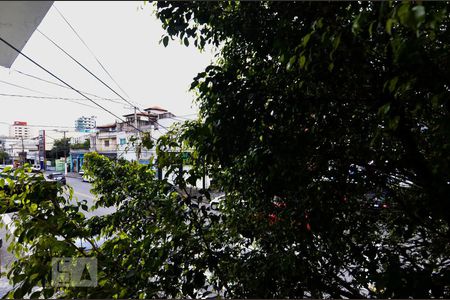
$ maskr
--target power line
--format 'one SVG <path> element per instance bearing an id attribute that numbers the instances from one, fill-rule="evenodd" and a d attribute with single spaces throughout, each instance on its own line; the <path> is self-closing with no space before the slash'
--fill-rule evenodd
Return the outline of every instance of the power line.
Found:
<path id="1" fill-rule="evenodd" d="M 46 133 L 45 132 L 45 136 L 50 138 L 54 140 L 58 140 L 56 138 L 52 137 Z"/>
<path id="2" fill-rule="evenodd" d="M 49 94 L 39 91 L 32 89 L 19 85 L 8 82 L 1 80 L 0 81 L 0 82 L 8 85 L 16 87 L 29 91 L 41 94 L 44 94 L 49 95 Z"/>
<path id="3" fill-rule="evenodd" d="M 134 107 L 137 107 L 118 93 L 106 83 L 97 76 L 81 63 L 65 50 L 49 37 L 42 32 L 38 29 L 35 30 L 37 31 L 42 35 L 56 47 L 70 58 L 81 67 L 91 75 L 99 81 L 106 87 L 119 97 L 121 99 L 126 102 L 130 105 Z M 139 108 L 138 109 L 142 112 Z"/>
<path id="4" fill-rule="evenodd" d="M 173 116 L 175 117 L 168 117 L 171 119 L 181 122 L 189 121 L 193 121 L 195 119 L 183 118 L 177 116 Z"/>
<path id="5" fill-rule="evenodd" d="M 86 106 L 92 108 L 97 109 L 99 108 L 88 104 L 77 102 L 78 101 L 86 101 L 86 99 L 76 99 L 60 97 L 34 96 L 30 95 L 26 95 L 10 94 L 0 93 L 0 96 L 8 97 L 27 98 L 38 99 L 57 100 L 63 100 Z"/>
<path id="6" fill-rule="evenodd" d="M 34 125 L 28 124 L 25 126 L 34 127 L 41 127 L 58 128 L 68 128 L 75 129 L 75 127 L 68 126 L 54 125 Z M 5 122 L 0 121 L 0 124 L 10 125 L 14 125 L 6 122 Z M 75 131 L 74 131 L 72 132 L 77 132 Z"/>
<path id="7" fill-rule="evenodd" d="M 118 83 L 112 76 L 110 73 L 104 66 L 90 48 L 87 44 L 81 37 L 75 29 L 70 23 L 67 19 L 57 7 L 53 4 L 53 6 L 65 22 L 68 25 L 78 38 L 88 50 L 95 59 L 100 66 L 121 91 L 128 97 L 130 96 L 122 89 Z"/>
<path id="8" fill-rule="evenodd" d="M 84 99 L 73 99 L 69 98 L 57 97 L 53 95 L 47 93 L 32 89 L 19 85 L 0 80 L 0 82 L 9 85 L 40 94 L 49 95 L 50 97 L 33 96 L 23 95 L 15 95 L 16 97 L 31 98 L 52 99 L 56 99 L 65 100 L 81 105 L 97 109 L 98 108 L 84 103 L 77 102 L 77 100 L 86 100 Z M 14 96 L 14 94 L 0 94 L 3 96 Z"/>
<path id="9" fill-rule="evenodd" d="M 31 62 L 46 72 L 53 77 L 73 90 L 99 107 L 118 119 L 119 120 L 123 122 L 126 122 L 109 110 L 104 107 L 85 95 L 81 92 L 70 85 L 53 73 L 42 66 L 34 60 L 15 47 L 0 36 L 0 40 L 8 46 L 23 56 Z M 141 132 L 143 132 L 138 128 L 137 128 L 133 125 L 130 124 L 132 127 Z"/>
<path id="10" fill-rule="evenodd" d="M 61 87 L 66 89 L 70 89 L 68 87 L 58 83 L 44 79 L 34 75 L 23 72 L 19 70 L 15 70 L 15 69 L 11 71 L 13 71 L 25 76 L 36 79 L 37 80 Z M 122 102 L 118 101 L 120 99 L 114 99 L 102 97 L 95 94 L 84 91 L 82 91 L 84 94 L 96 97 L 97 98 L 100 100 L 105 100 L 120 104 L 122 104 Z"/>
<path id="11" fill-rule="evenodd" d="M 197 113 L 193 113 L 191 114 L 179 115 L 175 117 L 181 117 L 179 118 L 190 116 L 196 116 L 199 114 Z"/>

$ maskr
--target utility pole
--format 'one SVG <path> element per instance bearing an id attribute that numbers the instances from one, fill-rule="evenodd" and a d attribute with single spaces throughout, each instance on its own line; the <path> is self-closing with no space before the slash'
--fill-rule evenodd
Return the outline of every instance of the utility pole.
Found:
<path id="1" fill-rule="evenodd" d="M 134 110 L 134 123 L 135 129 L 138 128 L 137 115 L 137 108 L 135 105 Z"/>
<path id="2" fill-rule="evenodd" d="M 24 157 L 25 153 L 24 148 L 23 136 L 21 136 L 22 152 L 22 156 L 21 154 L 22 160 L 21 158 L 21 163 L 22 167 L 24 164 L 25 159 L 26 161 L 26 155 L 24 159 Z"/>
<path id="3" fill-rule="evenodd" d="M 64 147 L 64 173 L 66 177 L 67 174 L 67 150 L 65 146 Z M 63 140 L 65 144 L 66 142 L 66 132 L 68 131 L 63 131 Z"/>
<path id="4" fill-rule="evenodd" d="M 139 144 L 141 141 L 139 127 L 137 117 L 137 108 L 138 107 L 134 106 L 134 122 L 135 130 L 137 131 L 138 139 L 138 143 L 137 147 L 140 147 L 142 150 L 142 144 L 143 143 Z M 136 149 L 136 160 L 139 164 L 140 154 L 140 150 L 138 149 Z"/>

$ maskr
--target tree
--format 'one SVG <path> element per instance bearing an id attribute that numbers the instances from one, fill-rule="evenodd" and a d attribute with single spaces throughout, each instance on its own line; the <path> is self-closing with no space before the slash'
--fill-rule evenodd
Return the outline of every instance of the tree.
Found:
<path id="1" fill-rule="evenodd" d="M 3 163 L 4 163 L 9 160 L 9 157 L 8 153 L 2 150 L 0 150 L 0 162 Z"/>
<path id="2" fill-rule="evenodd" d="M 151 167 L 121 160 L 113 161 L 94 153 L 86 155 L 85 171 L 96 178 L 93 191 L 99 195 L 96 207 L 117 207 L 117 213 L 87 220 L 81 212 L 87 208 L 84 203 L 69 204 L 65 197 L 30 192 L 38 191 L 39 183 L 14 198 L 25 204 L 14 217 L 16 227 L 13 251 L 28 250 L 28 257 L 22 258 L 12 267 L 9 276 L 18 286 L 9 296 L 22 297 L 38 284 L 44 287 L 30 296 L 98 297 L 132 298 L 169 297 L 200 297 L 209 290 L 226 297 L 291 298 L 450 297 L 449 238 L 449 114 L 448 110 L 449 42 L 446 31 L 449 21 L 446 3 L 348 2 L 321 3 L 267 2 L 218 2 L 212 3 L 156 2 L 156 13 L 168 34 L 161 39 L 164 45 L 176 38 L 203 49 L 210 44 L 219 50 L 216 60 L 195 78 L 192 84 L 200 109 L 200 118 L 172 129 L 157 141 L 158 165 L 176 178 L 176 187 L 157 179 Z M 95 288 L 54 288 L 49 284 L 52 256 L 96 256 L 99 261 L 99 285 Z M 212 177 L 227 196 L 220 206 L 220 214 L 213 213 L 198 203 L 210 197 L 208 189 L 190 193 L 188 188 L 205 174 Z M 369 194 L 386 199 L 389 208 L 376 210 L 369 201 Z M 191 170 L 179 170 L 185 151 L 190 151 Z M 74 242 L 81 238 L 90 245 L 88 249 L 81 248 Z"/>
<path id="3" fill-rule="evenodd" d="M 53 148 L 49 151 L 48 150 L 45 157 L 58 159 L 60 158 L 69 155 L 70 151 L 70 140 L 71 139 L 67 138 L 66 139 L 62 138 L 63 139 L 56 139 L 54 142 Z"/>
<path id="4" fill-rule="evenodd" d="M 448 57 L 449 41 L 447 31 L 449 21 L 446 3 L 290 3 L 273 2 L 251 3 L 178 3 L 158 2 L 157 14 L 168 34 L 161 40 L 166 46 L 172 38 L 180 38 L 186 45 L 193 43 L 202 50 L 208 44 L 221 49 L 216 62 L 195 78 L 192 88 L 196 93 L 202 119 L 187 126 L 180 140 L 187 141 L 210 166 L 211 175 L 220 182 L 227 194 L 226 208 L 228 220 L 223 229 L 235 234 L 227 239 L 239 238 L 239 234 L 257 243 L 259 248 L 246 257 L 231 257 L 221 262 L 221 271 L 232 297 L 365 297 L 441 297 L 448 294 L 450 269 L 444 258 L 449 256 L 448 242 L 450 237 L 449 191 L 449 146 Z M 367 195 L 372 192 L 388 195 L 391 209 L 373 215 L 367 209 Z M 274 199 L 281 199 L 286 207 L 275 225 L 266 224 L 264 218 L 254 218 L 255 213 L 265 216 L 274 213 Z"/>
<path id="5" fill-rule="evenodd" d="M 88 139 L 86 139 L 85 142 L 81 143 L 75 144 L 70 145 L 70 148 L 73 149 L 89 149 L 90 147 L 90 140 Z"/>

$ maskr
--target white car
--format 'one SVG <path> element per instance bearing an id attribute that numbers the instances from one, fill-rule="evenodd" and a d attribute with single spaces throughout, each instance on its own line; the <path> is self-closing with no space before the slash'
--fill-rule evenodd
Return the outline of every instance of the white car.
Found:
<path id="1" fill-rule="evenodd" d="M 82 171 L 79 171 L 79 175 L 81 175 L 82 181 L 85 182 L 93 182 L 93 178 L 87 175 L 85 175 L 84 170 L 80 170 Z"/>
<path id="2" fill-rule="evenodd" d="M 222 196 L 219 196 L 211 200 L 209 204 L 211 209 L 212 210 L 213 210 L 217 211 L 219 208 L 220 201 L 221 202 L 225 199 L 225 195 L 220 195 Z"/>
<path id="3" fill-rule="evenodd" d="M 33 165 L 31 168 L 32 172 L 37 172 L 41 171 L 41 166 L 39 165 Z"/>

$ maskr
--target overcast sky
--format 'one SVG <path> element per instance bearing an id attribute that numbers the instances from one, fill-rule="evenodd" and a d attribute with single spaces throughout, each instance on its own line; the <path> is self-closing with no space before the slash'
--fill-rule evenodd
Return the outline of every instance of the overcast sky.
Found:
<path id="1" fill-rule="evenodd" d="M 153 13 L 153 5 L 142 2 L 85 2 L 55 2 L 54 5 L 60 10 L 115 79 L 132 100 L 141 104 L 141 108 L 153 105 L 160 105 L 178 115 L 186 115 L 194 113 L 198 110 L 192 105 L 193 95 L 188 90 L 193 77 L 207 66 L 213 58 L 213 53 L 209 51 L 201 53 L 195 48 L 182 46 L 178 41 L 172 41 L 166 49 L 159 41 L 164 31 Z M 84 106 L 64 100 L 31 99 L 0 96 L 0 121 L 10 123 L 14 121 L 26 121 L 30 124 L 68 126 L 74 126 L 75 119 L 81 116 L 97 116 L 97 124 L 113 122 L 115 118 L 102 110 Z M 22 51 L 76 88 L 105 98 L 119 98 L 79 67 L 39 33 L 36 30 Z M 51 85 L 25 76 L 13 70 L 18 70 L 51 81 L 57 81 L 20 55 L 9 70 L 0 66 L 0 80 L 23 86 L 43 93 L 33 92 L 5 84 L 0 81 L 0 93 L 42 96 L 54 96 L 80 99 L 81 96 L 70 90 Z M 123 94 L 104 72 L 89 52 L 67 25 L 53 6 L 44 18 L 38 29 L 51 38 L 122 95 Z M 98 102 L 119 116 L 132 112 L 124 103 L 120 104 L 99 100 Z M 0 123 L 0 135 L 7 135 L 9 130 L 7 125 Z M 79 102 L 94 105 L 84 99 Z"/>

